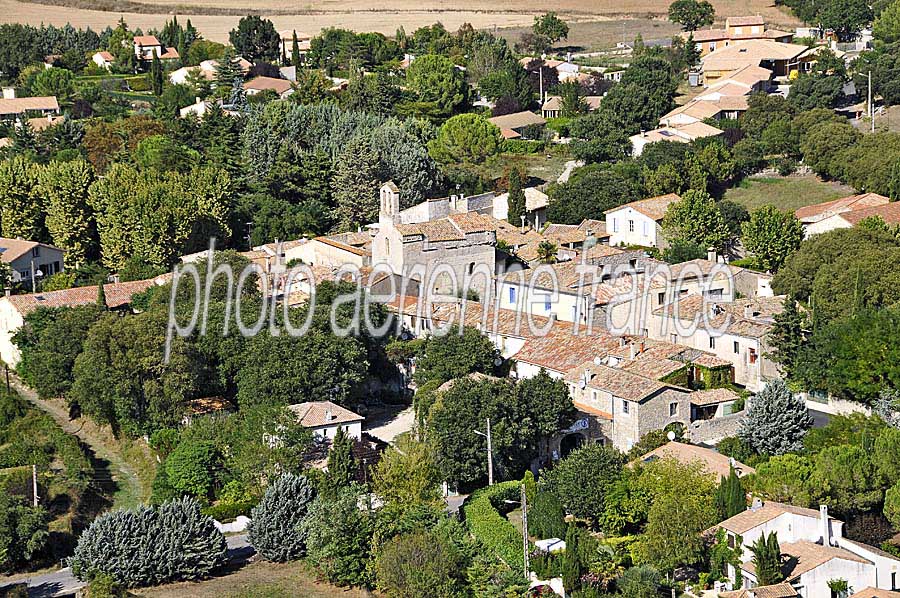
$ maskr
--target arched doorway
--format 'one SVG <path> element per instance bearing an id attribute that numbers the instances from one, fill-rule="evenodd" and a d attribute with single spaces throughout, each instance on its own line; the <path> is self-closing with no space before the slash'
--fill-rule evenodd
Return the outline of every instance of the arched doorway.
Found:
<path id="1" fill-rule="evenodd" d="M 585 441 L 584 436 L 580 433 L 570 433 L 563 437 L 560 442 L 560 458 L 564 458 L 570 454 L 575 449 L 582 445 Z"/>

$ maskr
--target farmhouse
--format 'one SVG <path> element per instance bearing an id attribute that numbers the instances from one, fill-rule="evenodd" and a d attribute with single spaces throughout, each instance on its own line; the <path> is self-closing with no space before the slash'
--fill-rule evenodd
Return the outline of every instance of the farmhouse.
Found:
<path id="1" fill-rule="evenodd" d="M 19 239 L 0 238 L 0 260 L 11 268 L 13 282 L 31 283 L 33 278 L 45 278 L 62 271 L 64 267 L 64 250 L 47 244 Z"/>
<path id="2" fill-rule="evenodd" d="M 172 60 L 180 58 L 176 49 L 172 47 L 164 47 L 158 39 L 152 35 L 142 35 L 140 36 L 135 36 L 133 41 L 135 56 L 141 61 L 150 61 L 155 56 L 162 60 Z"/>
<path id="3" fill-rule="evenodd" d="M 738 42 L 712 52 L 701 59 L 701 66 L 705 82 L 708 85 L 717 80 L 728 78 L 740 70 L 748 66 L 762 67 L 772 71 L 775 78 L 789 78 L 792 72 L 804 73 L 810 70 L 819 49 L 797 44 L 784 43 L 765 39 L 757 39 Z"/>
<path id="4" fill-rule="evenodd" d="M 101 68 L 108 70 L 110 70 L 116 58 L 110 52 L 104 51 L 99 51 L 94 53 L 91 58 L 94 64 Z"/>
<path id="5" fill-rule="evenodd" d="M 248 96 L 252 96 L 265 91 L 271 91 L 277 94 L 282 100 L 293 93 L 293 84 L 288 80 L 264 76 L 258 76 L 244 83 L 243 88 Z"/>

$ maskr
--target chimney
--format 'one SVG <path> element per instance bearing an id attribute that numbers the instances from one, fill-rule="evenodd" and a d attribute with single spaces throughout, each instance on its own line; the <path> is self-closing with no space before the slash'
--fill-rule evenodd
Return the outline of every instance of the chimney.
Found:
<path id="1" fill-rule="evenodd" d="M 201 98 L 199 96 L 195 96 L 195 104 L 200 104 L 201 102 Z"/>
<path id="2" fill-rule="evenodd" d="M 6 297 L 10 297 L 11 295 L 11 289 L 8 287 L 6 287 L 5 290 L 5 295 Z"/>
<path id="3" fill-rule="evenodd" d="M 3 99 L 16 99 L 16 92 L 14 87 L 2 87 L 2 95 Z"/>
<path id="4" fill-rule="evenodd" d="M 585 368 L 584 373 L 585 379 L 588 383 L 591 380 L 592 376 L 592 372 L 590 368 Z"/>
<path id="5" fill-rule="evenodd" d="M 620 347 L 625 347 L 627 343 L 627 339 L 624 337 L 620 337 L 619 342 Z"/>
<path id="6" fill-rule="evenodd" d="M 637 349 L 636 345 L 632 343 L 632 344 L 629 345 L 629 359 L 635 359 L 635 358 L 637 354 Z"/>
<path id="7" fill-rule="evenodd" d="M 751 505 L 750 510 L 755 512 L 762 508 L 763 504 L 761 500 L 757 497 L 754 497 Z"/>
<path id="8" fill-rule="evenodd" d="M 751 319 L 753 316 L 753 310 L 752 306 L 748 304 L 744 307 L 743 314 L 744 318 Z"/>
<path id="9" fill-rule="evenodd" d="M 819 505 L 820 519 L 820 529 L 823 546 L 831 546 L 831 538 L 829 518 L 827 505 Z"/>
<path id="10" fill-rule="evenodd" d="M 326 407 L 324 417 L 325 422 L 329 422 L 333 420 L 332 412 L 330 408 L 331 407 Z"/>
<path id="11" fill-rule="evenodd" d="M 641 137 L 646 137 L 646 131 L 642 129 L 641 128 L 640 133 Z"/>
<path id="12" fill-rule="evenodd" d="M 710 247 L 707 251 L 707 260 L 712 262 L 716 262 L 717 260 L 717 253 L 714 247 Z"/>

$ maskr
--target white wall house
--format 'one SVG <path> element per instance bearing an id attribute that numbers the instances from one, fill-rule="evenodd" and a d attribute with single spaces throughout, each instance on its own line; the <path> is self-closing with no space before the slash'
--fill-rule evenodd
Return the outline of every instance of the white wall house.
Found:
<path id="1" fill-rule="evenodd" d="M 675 194 L 669 194 L 662 196 L 646 199 L 626 204 L 605 212 L 606 224 L 606 231 L 610 236 L 609 245 L 615 245 L 654 247 L 665 248 L 667 244 L 662 234 L 661 222 L 669 206 L 682 198 Z"/>
<path id="2" fill-rule="evenodd" d="M 361 439 L 363 417 L 330 401 L 315 401 L 291 405 L 287 407 L 297 415 L 298 421 L 304 427 L 311 430 L 316 437 L 332 440 L 340 428 L 350 437 L 357 440 Z"/>

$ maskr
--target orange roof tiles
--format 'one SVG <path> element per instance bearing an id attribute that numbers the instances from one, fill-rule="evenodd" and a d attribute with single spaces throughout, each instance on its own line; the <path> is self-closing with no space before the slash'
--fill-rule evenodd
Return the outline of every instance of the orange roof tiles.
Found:
<path id="1" fill-rule="evenodd" d="M 316 401 L 291 405 L 287 407 L 297 415 L 298 419 L 302 426 L 310 428 L 354 422 L 365 420 L 361 415 L 357 414 L 330 401 Z"/>
<path id="2" fill-rule="evenodd" d="M 884 196 L 873 193 L 864 193 L 799 208 L 794 213 L 798 219 L 806 222 L 819 220 L 837 214 L 841 214 L 850 211 L 877 206 L 882 206 L 890 203 L 890 199 Z"/>
<path id="3" fill-rule="evenodd" d="M 69 307 L 89 305 L 96 303 L 98 295 L 98 286 L 94 285 L 63 290 L 21 295 L 12 295 L 6 299 L 24 316 L 41 307 Z M 162 284 L 168 281 L 169 275 L 152 279 L 128 282 L 110 283 L 104 285 L 107 307 L 116 308 L 130 303 L 133 295 L 147 290 L 155 285 Z"/>
<path id="4" fill-rule="evenodd" d="M 625 204 L 605 212 L 607 214 L 627 208 L 631 208 L 638 212 L 658 221 L 664 217 L 669 205 L 681 200 L 681 197 L 676 194 L 673 193 L 645 199 Z"/>

